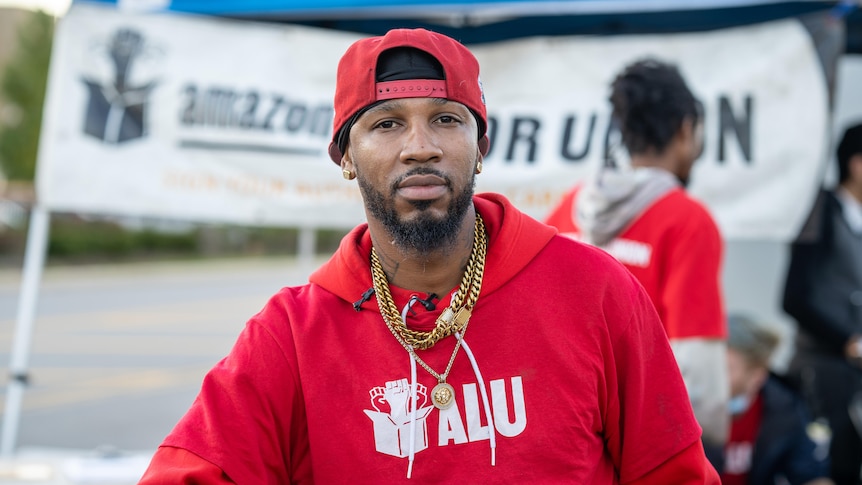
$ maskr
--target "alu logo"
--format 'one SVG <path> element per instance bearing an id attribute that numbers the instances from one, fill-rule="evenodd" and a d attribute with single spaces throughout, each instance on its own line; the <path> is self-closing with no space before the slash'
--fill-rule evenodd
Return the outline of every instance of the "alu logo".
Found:
<path id="1" fill-rule="evenodd" d="M 133 68 L 140 59 L 154 52 L 141 33 L 131 28 L 122 28 L 117 30 L 106 44 L 106 56 L 113 71 L 113 78 L 104 80 L 82 77 L 82 81 L 88 90 L 88 98 L 83 129 L 84 133 L 108 144 L 119 144 L 145 137 L 148 132 L 147 122 L 150 96 L 157 83 L 156 79 L 140 83 L 133 81 Z"/>
<path id="2" fill-rule="evenodd" d="M 363 410 L 373 423 L 376 451 L 393 456 L 403 458 L 408 456 L 410 447 L 411 401 L 409 380 L 405 378 L 388 382 L 369 391 L 373 410 Z M 462 386 L 463 409 L 456 405 L 438 413 L 438 447 L 488 440 L 492 431 L 491 425 L 480 423 L 483 416 L 477 384 L 468 382 Z M 522 377 L 516 376 L 509 379 L 498 379 L 490 381 L 490 395 L 494 418 L 493 431 L 502 436 L 510 438 L 520 435 L 526 429 L 527 418 Z M 415 435 L 413 439 L 415 454 L 429 448 L 427 417 L 434 408 L 429 403 L 427 387 L 417 383 L 416 388 L 417 401 Z"/>
<path id="3" fill-rule="evenodd" d="M 385 387 L 376 387 L 370 390 L 371 402 L 375 410 L 364 410 L 365 414 L 373 421 L 376 450 L 381 453 L 403 458 L 408 456 L 411 418 L 411 403 L 410 386 L 407 379 L 386 382 Z M 427 390 L 426 386 L 416 383 L 417 400 L 416 419 L 416 431 L 414 439 L 414 451 L 418 452 L 428 448 L 428 436 L 426 419 L 433 406 L 427 406 L 428 402 Z"/>

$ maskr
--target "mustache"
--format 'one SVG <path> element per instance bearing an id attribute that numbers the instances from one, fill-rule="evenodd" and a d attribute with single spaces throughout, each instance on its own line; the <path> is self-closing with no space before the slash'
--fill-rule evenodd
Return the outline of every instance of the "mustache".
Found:
<path id="1" fill-rule="evenodd" d="M 444 180 L 447 188 L 451 191 L 452 189 L 452 184 L 451 179 L 442 172 L 432 167 L 424 166 L 420 166 L 414 168 L 403 174 L 395 180 L 391 186 L 391 194 L 395 194 L 397 191 L 400 184 L 408 177 L 416 175 L 434 175 Z"/>

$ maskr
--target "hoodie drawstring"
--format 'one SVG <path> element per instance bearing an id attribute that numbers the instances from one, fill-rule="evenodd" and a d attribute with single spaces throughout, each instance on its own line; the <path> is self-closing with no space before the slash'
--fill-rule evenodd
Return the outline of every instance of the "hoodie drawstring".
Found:
<path id="1" fill-rule="evenodd" d="M 408 352 L 410 356 L 411 374 L 410 388 L 411 392 L 410 417 L 410 430 L 409 434 L 410 438 L 409 448 L 408 465 L 407 478 L 411 479 L 413 465 L 415 457 L 416 418 L 417 414 L 417 365 L 412 353 Z"/>
<path id="2" fill-rule="evenodd" d="M 408 466 L 407 479 L 411 479 L 413 465 L 415 457 L 416 418 L 417 414 L 417 364 L 413 354 L 413 349 L 411 345 L 409 354 L 411 371 L 410 388 L 411 397 L 410 404 L 410 421 Z M 402 311 L 402 320 L 406 322 L 406 317 L 414 303 L 419 299 L 414 295 L 405 306 Z"/>
<path id="3" fill-rule="evenodd" d="M 461 343 L 461 345 L 468 357 L 475 375 L 478 381 L 480 392 L 482 397 L 484 410 L 489 429 L 489 441 L 491 453 L 491 465 L 495 467 L 496 463 L 495 451 L 496 447 L 495 432 L 495 423 L 492 416 L 488 397 L 484 381 L 474 356 L 470 348 L 459 332 L 455 332 L 455 336 Z"/>
<path id="4" fill-rule="evenodd" d="M 491 465 L 496 467 L 496 427 L 490 407 L 490 403 L 483 378 L 474 355 L 459 331 L 453 334 L 464 349 L 470 361 L 474 374 L 477 379 L 483 403 L 483 407 L 489 430 L 489 442 L 491 453 Z M 416 420 L 417 412 L 417 365 L 413 347 L 409 345 L 409 353 L 411 371 L 410 386 L 410 420 L 408 465 L 407 478 L 411 479 L 415 455 Z M 414 294 L 402 310 L 401 316 L 403 321 L 407 322 L 407 317 L 412 307 L 420 299 Z"/>

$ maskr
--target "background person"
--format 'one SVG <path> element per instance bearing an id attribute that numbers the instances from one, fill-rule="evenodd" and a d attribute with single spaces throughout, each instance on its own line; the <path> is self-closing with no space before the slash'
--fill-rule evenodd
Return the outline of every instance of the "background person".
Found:
<path id="1" fill-rule="evenodd" d="M 651 59 L 630 63 L 613 81 L 611 88 L 612 116 L 631 159 L 630 168 L 605 167 L 584 183 L 576 185 L 549 215 L 546 222 L 556 227 L 564 234 L 603 248 L 620 260 L 644 286 L 660 316 L 685 381 L 695 414 L 703 430 L 703 437 L 710 459 L 718 469 L 729 427 L 725 343 L 725 317 L 720 286 L 720 270 L 723 244 L 716 224 L 705 207 L 685 192 L 693 164 L 703 151 L 703 124 L 702 109 L 675 66 Z"/>
<path id="2" fill-rule="evenodd" d="M 358 181 L 368 220 L 346 236 L 336 254 L 302 286 L 283 289 L 248 323 L 230 354 L 210 371 L 194 404 L 156 452 L 142 484 L 210 483 L 269 484 L 302 483 L 447 483 L 715 484 L 719 478 L 706 460 L 681 377 L 653 306 L 634 278 L 606 253 L 557 235 L 555 230 L 523 214 L 498 194 L 473 195 L 475 178 L 488 147 L 486 111 L 476 58 L 455 40 L 426 30 L 401 29 L 353 43 L 339 62 L 335 100 L 334 138 L 329 152 L 346 179 Z"/>
<path id="3" fill-rule="evenodd" d="M 731 315 L 728 319 L 728 360 L 731 395 L 730 408 L 732 423 L 730 437 L 726 447 L 724 469 L 721 475 L 722 485 L 754 485 L 784 483 L 791 485 L 830 485 L 828 454 L 815 443 L 809 435 L 810 416 L 801 397 L 777 376 L 770 373 L 770 359 L 780 341 L 778 334 L 742 315 Z"/>
<path id="4" fill-rule="evenodd" d="M 847 129 L 837 147 L 838 186 L 821 194 L 800 236 L 792 246 L 783 300 L 784 310 L 798 322 L 796 349 L 788 371 L 797 378 L 810 401 L 810 408 L 814 414 L 827 420 L 832 434 L 830 452 L 833 480 L 840 485 L 856 485 L 861 483 L 862 463 L 862 420 L 854 426 L 850 410 L 855 409 L 862 419 L 862 397 L 855 401 L 854 396 L 862 396 L 862 123 Z"/>

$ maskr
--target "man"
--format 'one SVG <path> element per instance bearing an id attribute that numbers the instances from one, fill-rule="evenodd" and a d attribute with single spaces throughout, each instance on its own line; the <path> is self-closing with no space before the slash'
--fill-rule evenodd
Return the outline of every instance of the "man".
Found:
<path id="1" fill-rule="evenodd" d="M 839 485 L 862 483 L 859 472 L 862 467 L 862 408 L 862 291 L 862 123 L 846 129 L 837 150 L 839 184 L 834 190 L 822 193 L 800 236 L 792 246 L 783 304 L 785 311 L 798 322 L 798 330 L 795 355 L 789 370 L 799 381 L 814 414 L 827 420 L 832 434 L 830 449 L 832 478 Z M 850 417 L 857 415 L 855 423 Z"/>
<path id="2" fill-rule="evenodd" d="M 636 62 L 626 67 L 614 80 L 610 97 L 613 121 L 618 128 L 630 158 L 630 168 L 606 167 L 586 183 L 576 185 L 550 214 L 546 221 L 565 234 L 603 248 L 622 262 L 643 285 L 658 311 L 682 373 L 696 417 L 703 429 L 704 444 L 712 462 L 720 469 L 721 452 L 729 427 L 725 345 L 726 328 L 720 284 L 722 241 L 717 226 L 705 207 L 685 192 L 692 166 L 703 150 L 703 121 L 700 106 L 675 66 L 649 59 Z"/>
<path id="3" fill-rule="evenodd" d="M 731 390 L 730 410 L 733 417 L 729 441 L 725 449 L 725 463 L 721 477 L 723 485 L 753 485 L 783 483 L 791 485 L 830 485 L 828 457 L 808 435 L 810 418 L 802 399 L 777 376 L 770 373 L 770 359 L 780 340 L 777 334 L 742 315 L 729 316 L 728 365 Z"/>
<path id="4" fill-rule="evenodd" d="M 498 194 L 473 195 L 474 182 L 488 148 L 487 117 L 476 58 L 458 41 L 426 30 L 398 30 L 354 43 L 338 63 L 332 160 L 340 165 L 345 179 L 358 181 L 368 220 L 345 237 L 337 253 L 302 286 L 282 290 L 250 321 L 229 356 L 207 375 L 198 399 L 156 453 L 142 483 L 396 483 L 412 479 L 420 483 L 477 483 L 682 484 L 719 483 L 705 458 L 680 374 L 650 301 L 626 270 L 601 252 L 557 235 L 554 230 L 524 215 Z"/>

